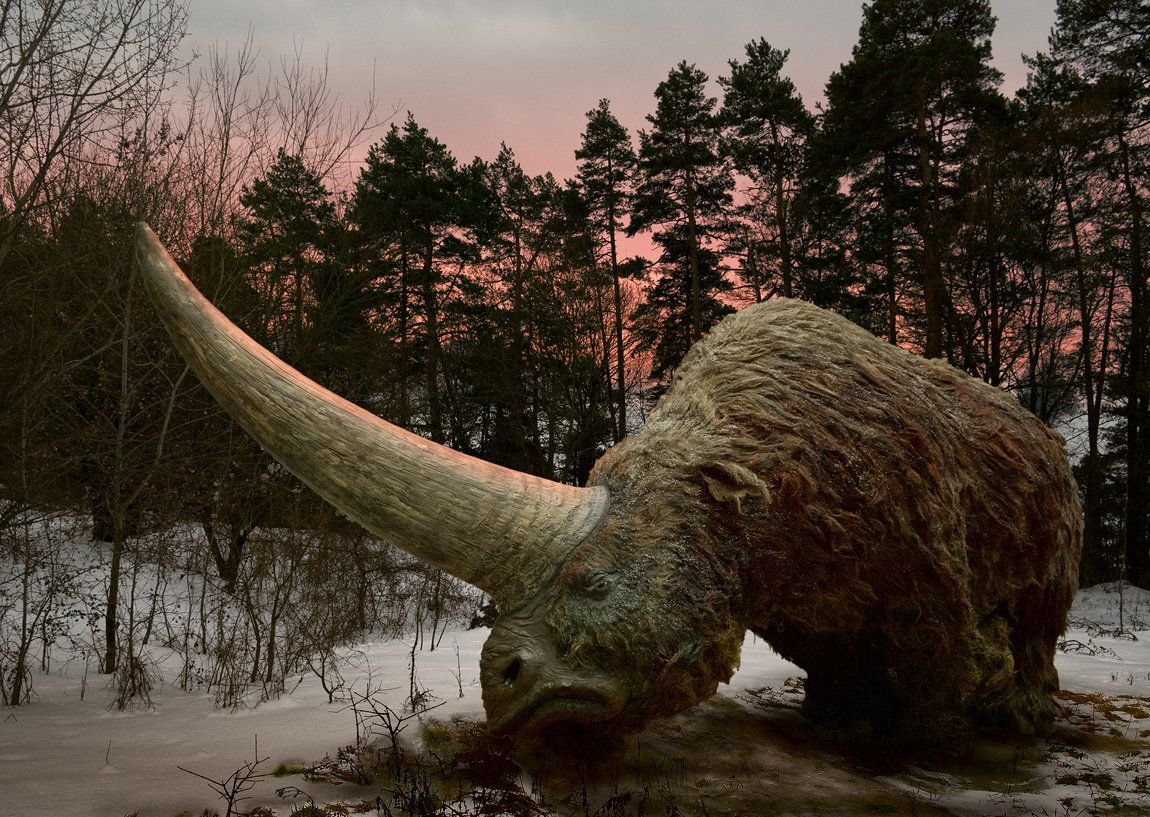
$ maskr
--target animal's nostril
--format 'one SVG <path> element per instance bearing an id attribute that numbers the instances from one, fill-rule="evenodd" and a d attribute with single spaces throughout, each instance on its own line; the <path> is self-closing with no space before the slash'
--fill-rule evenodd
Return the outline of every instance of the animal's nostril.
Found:
<path id="1" fill-rule="evenodd" d="M 503 680 L 505 685 L 510 686 L 514 684 L 519 677 L 522 667 L 522 663 L 519 658 L 515 658 L 508 664 L 503 673 Z"/>

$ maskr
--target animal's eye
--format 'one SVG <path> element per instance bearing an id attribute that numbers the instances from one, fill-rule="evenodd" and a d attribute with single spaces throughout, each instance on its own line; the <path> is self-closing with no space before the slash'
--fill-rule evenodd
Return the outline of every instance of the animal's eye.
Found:
<path id="1" fill-rule="evenodd" d="M 599 600 L 606 598 L 614 587 L 615 579 L 613 574 L 604 570 L 592 570 L 582 575 L 580 583 L 580 591 L 588 597 Z"/>

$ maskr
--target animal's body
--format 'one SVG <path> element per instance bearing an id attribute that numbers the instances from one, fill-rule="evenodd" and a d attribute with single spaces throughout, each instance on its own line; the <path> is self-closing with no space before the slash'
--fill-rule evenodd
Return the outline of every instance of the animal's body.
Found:
<path id="1" fill-rule="evenodd" d="M 1082 522 L 1063 442 L 1009 396 L 940 362 L 926 361 L 881 341 L 839 316 L 797 301 L 778 300 L 748 308 L 724 320 L 690 351 L 644 428 L 603 455 L 585 490 L 551 483 L 467 458 L 414 437 L 337 398 L 276 360 L 224 319 L 189 284 L 148 229 L 140 228 L 144 278 L 175 340 L 212 393 L 277 458 L 337 507 L 375 533 L 492 593 L 504 611 L 484 649 L 480 669 L 490 726 L 497 730 L 535 729 L 561 722 L 600 722 L 626 729 L 681 710 L 709 696 L 734 671 L 748 627 L 807 672 L 807 709 L 813 716 L 848 735 L 947 739 L 980 720 L 1031 732 L 1046 727 L 1055 711 L 1053 652 L 1075 590 Z"/>
<path id="2" fill-rule="evenodd" d="M 638 642 L 641 654 L 683 619 L 664 651 L 679 650 L 696 632 L 700 664 L 685 670 L 698 684 L 660 682 L 663 691 L 650 693 L 651 714 L 667 714 L 707 694 L 735 668 L 743 632 L 748 627 L 807 672 L 807 710 L 824 721 L 857 732 L 945 734 L 979 719 L 1031 731 L 1049 725 L 1058 678 L 1051 662 L 1076 586 L 1082 516 L 1062 441 L 1009 395 L 940 362 L 926 360 L 877 339 L 842 317 L 798 301 L 776 300 L 744 309 L 724 320 L 690 351 L 644 428 L 603 456 L 590 479 L 613 497 L 609 524 L 573 553 L 562 575 L 652 561 L 640 610 L 620 603 L 617 616 L 579 626 L 580 604 L 549 615 L 565 652 L 582 655 L 584 641 L 605 642 L 604 633 Z M 623 642 L 603 645 L 599 663 L 620 666 L 635 649 Z M 665 661 L 633 661 L 637 674 Z M 616 612 L 605 601 L 595 618 Z"/>

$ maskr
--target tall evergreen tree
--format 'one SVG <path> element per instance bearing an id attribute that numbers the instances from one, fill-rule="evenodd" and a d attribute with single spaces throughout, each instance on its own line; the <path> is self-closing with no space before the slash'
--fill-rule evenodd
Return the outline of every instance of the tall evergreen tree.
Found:
<path id="1" fill-rule="evenodd" d="M 660 332 L 655 375 L 665 376 L 722 311 L 714 302 L 715 293 L 729 286 L 718 264 L 717 249 L 726 232 L 733 178 L 720 149 L 720 123 L 716 113 L 717 100 L 706 93 L 707 74 L 684 61 L 675 66 L 655 90 L 656 112 L 648 117 L 652 130 L 640 132 L 639 171 L 629 235 L 650 229 L 662 253 L 656 265 L 660 278 L 679 277 L 681 281 L 657 281 L 645 307 L 648 330 L 652 330 L 656 303 L 669 310 L 662 320 L 665 330 Z"/>
<path id="2" fill-rule="evenodd" d="M 268 339 L 278 355 L 305 370 L 309 368 L 309 346 L 316 338 L 309 330 L 313 324 L 315 297 L 314 281 L 322 267 L 332 262 L 329 245 L 336 223 L 335 208 L 330 193 L 317 175 L 307 168 L 301 159 L 280 149 L 275 161 L 265 174 L 244 188 L 239 200 L 246 211 L 236 219 L 238 235 L 255 279 L 255 288 L 264 296 L 267 306 L 265 313 L 271 333 Z"/>
<path id="3" fill-rule="evenodd" d="M 1031 70 L 1026 86 L 1018 92 L 1024 118 L 1019 130 L 1027 134 L 1028 149 L 1036 170 L 1027 181 L 1048 186 L 1054 209 L 1049 232 L 1052 260 L 1063 269 L 1078 329 L 1077 358 L 1077 384 L 1086 419 L 1085 449 L 1076 474 L 1083 501 L 1084 517 L 1084 544 L 1079 577 L 1085 586 L 1113 579 L 1120 561 L 1115 546 L 1117 537 L 1106 511 L 1107 471 L 1114 459 L 1101 448 L 1105 403 L 1114 361 L 1114 324 L 1118 268 L 1107 262 L 1098 231 L 1093 228 L 1099 209 L 1099 197 L 1095 195 L 1096 175 L 1092 160 L 1095 130 L 1082 120 L 1080 103 L 1085 86 L 1077 72 L 1046 53 L 1027 59 Z"/>
<path id="4" fill-rule="evenodd" d="M 609 309 L 603 296 L 605 278 L 596 257 L 596 231 L 589 204 L 576 183 L 559 184 L 551 175 L 528 176 L 506 144 L 493 162 L 474 164 L 484 183 L 487 205 L 477 235 L 483 257 L 462 286 L 468 290 L 466 354 L 471 384 L 460 383 L 480 410 L 477 453 L 500 464 L 570 482 L 583 483 L 598 453 L 614 437 L 611 417 L 610 341 L 604 328 Z"/>
<path id="5" fill-rule="evenodd" d="M 372 147 L 357 182 L 351 212 L 360 229 L 361 243 L 382 250 L 396 272 L 396 296 L 401 353 L 418 351 L 423 371 L 422 386 L 426 409 L 422 425 L 430 438 L 440 443 L 446 440 L 441 383 L 444 352 L 441 328 L 445 265 L 454 265 L 472 258 L 475 250 L 467 236 L 473 220 L 473 196 L 467 178 L 446 146 L 431 136 L 409 113 L 402 130 L 393 125 L 382 142 Z M 408 343 L 417 317 L 421 324 L 419 344 Z M 401 364 L 405 372 L 416 364 L 416 354 L 406 354 Z"/>
<path id="6" fill-rule="evenodd" d="M 800 174 L 808 136 L 814 128 L 814 119 L 805 106 L 792 81 L 781 73 L 790 52 L 778 50 L 761 38 L 746 45 L 746 62 L 729 61 L 730 76 L 718 79 L 725 92 L 720 117 L 726 128 L 727 146 L 737 171 L 750 182 L 739 210 L 744 223 L 738 247 L 744 253 L 743 276 L 754 287 L 755 300 L 763 300 L 765 284 L 777 275 L 777 292 L 786 297 L 796 296 L 796 253 L 798 228 L 795 203 L 800 185 Z"/>
<path id="7" fill-rule="evenodd" d="M 656 238 L 661 250 L 660 274 L 648 288 L 644 300 L 635 312 L 635 330 L 641 344 L 652 352 L 651 376 L 660 383 L 666 383 L 695 340 L 695 327 L 700 325 L 708 327 L 735 310 L 717 296 L 731 291 L 732 285 L 723 273 L 718 252 L 707 247 L 691 249 L 691 237 L 686 227 L 677 226 L 670 230 L 660 232 Z M 698 293 L 697 314 L 683 307 Z"/>
<path id="8" fill-rule="evenodd" d="M 960 211 L 958 173 L 967 155 L 972 130 L 1003 102 L 995 90 L 1002 76 L 989 65 L 994 21 L 988 0 L 875 0 L 864 7 L 859 37 L 851 58 L 828 80 L 824 135 L 830 144 L 821 155 L 839 157 L 840 175 L 849 186 L 859 217 L 871 224 L 859 237 L 873 244 L 861 253 L 879 260 L 885 279 L 888 337 L 897 339 L 901 273 L 909 261 L 922 294 L 923 350 L 929 358 L 951 353 L 944 333 L 949 299 L 944 269 Z"/>
<path id="9" fill-rule="evenodd" d="M 1027 126 L 1035 112 L 1013 102 L 978 128 L 969 141 L 968 159 L 958 177 L 963 204 L 950 254 L 948 284 L 951 291 L 949 321 L 952 356 L 955 364 L 993 385 L 1015 391 L 1025 406 L 1047 423 L 1064 419 L 1075 403 L 1074 360 L 1070 352 L 1075 328 L 1069 282 L 1059 250 L 1061 235 L 1057 218 L 1058 202 L 1047 143 L 1051 135 Z"/>
<path id="10" fill-rule="evenodd" d="M 552 179 L 532 177 L 525 172 L 510 148 L 504 144 L 495 160 L 483 166 L 483 176 L 488 204 L 487 214 L 480 235 L 485 248 L 484 264 L 495 279 L 493 289 L 500 294 L 494 314 L 498 334 L 492 339 L 494 357 L 489 364 L 494 375 L 489 383 L 494 416 L 493 428 L 483 455 L 498 463 L 536 474 L 545 474 L 547 468 L 536 404 L 528 395 L 534 390 L 533 362 L 528 359 L 535 342 L 530 311 L 531 280 L 538 272 L 543 250 L 541 228 L 546 218 Z"/>
<path id="11" fill-rule="evenodd" d="M 1127 306 L 1121 328 L 1124 342 L 1120 361 L 1121 373 L 1116 383 L 1124 427 L 1121 441 L 1126 475 L 1124 532 L 1126 565 L 1131 581 L 1150 586 L 1150 357 L 1150 306 L 1147 302 L 1148 268 L 1147 206 L 1150 201 L 1150 8 L 1141 0 L 1059 0 L 1057 7 L 1057 22 L 1052 42 L 1054 58 L 1081 76 L 1083 86 L 1074 105 L 1079 124 L 1092 133 L 1091 157 L 1097 170 L 1095 196 L 1108 206 L 1099 209 L 1095 226 L 1126 290 Z"/>
<path id="12" fill-rule="evenodd" d="M 267 172 L 244 187 L 239 200 L 244 209 L 233 218 L 241 251 L 235 253 L 218 239 L 199 240 L 186 264 L 190 274 L 213 289 L 223 290 L 241 327 L 313 380 L 352 399 L 362 400 L 377 392 L 385 374 L 370 319 L 380 305 L 369 276 L 350 260 L 346 227 L 322 178 L 298 156 L 281 149 Z M 312 503 L 309 512 L 314 519 L 328 512 L 322 502 L 308 491 L 301 496 L 298 480 L 277 467 L 228 417 L 207 415 L 201 429 L 205 463 L 189 477 L 201 486 L 212 485 L 197 498 L 194 514 L 204 531 L 214 563 L 229 592 L 236 589 L 242 561 L 250 557 L 250 533 L 269 519 L 300 511 L 301 503 Z M 216 407 L 206 392 L 195 393 L 204 409 Z"/>
<path id="13" fill-rule="evenodd" d="M 636 264 L 622 265 L 619 259 L 618 238 L 622 231 L 637 162 L 630 136 L 610 110 L 608 100 L 601 99 L 596 109 L 587 113 L 587 124 L 575 154 L 579 162 L 579 177 L 596 231 L 605 243 L 613 297 L 613 331 L 615 374 L 615 409 L 616 417 L 615 440 L 620 441 L 627 433 L 627 408 L 625 326 L 622 286 L 622 278 L 636 269 Z"/>
<path id="14" fill-rule="evenodd" d="M 570 181 L 563 185 L 546 184 L 546 219 L 541 225 L 543 256 L 539 264 L 540 274 L 531 278 L 529 287 L 535 348 L 531 356 L 540 384 L 537 388 L 547 428 L 546 445 L 549 467 L 555 478 L 583 486 L 597 458 L 616 437 L 618 416 L 612 413 L 611 339 L 605 330 L 607 317 L 614 312 L 603 296 L 604 276 L 597 250 L 599 228 L 586 195 L 578 183 Z"/>

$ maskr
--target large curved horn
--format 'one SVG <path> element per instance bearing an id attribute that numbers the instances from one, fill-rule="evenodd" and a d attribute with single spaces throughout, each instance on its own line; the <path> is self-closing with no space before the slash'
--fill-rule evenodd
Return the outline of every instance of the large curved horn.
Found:
<path id="1" fill-rule="evenodd" d="M 333 394 L 285 364 L 245 334 L 199 293 L 146 224 L 137 226 L 137 250 L 145 284 L 175 344 L 208 389 L 239 424 L 288 469 L 330 503 L 370 531 L 507 602 L 525 598 L 598 523 L 607 507 L 605 488 L 582 489 L 534 477 L 464 455 L 396 427 Z"/>

